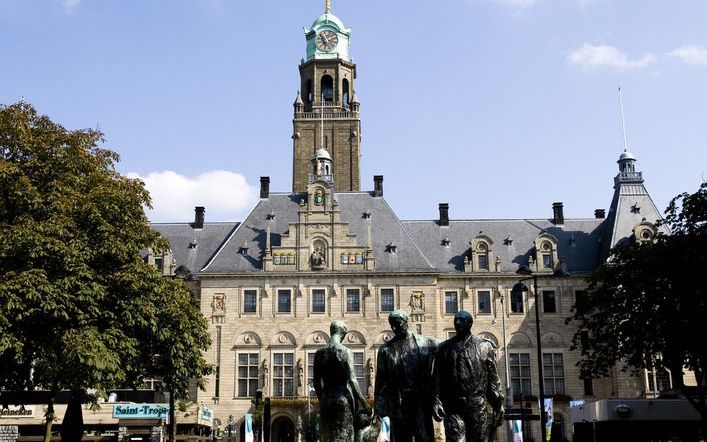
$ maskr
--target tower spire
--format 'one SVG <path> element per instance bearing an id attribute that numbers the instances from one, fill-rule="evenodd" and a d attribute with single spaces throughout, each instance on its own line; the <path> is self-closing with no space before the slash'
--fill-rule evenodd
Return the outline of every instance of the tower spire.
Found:
<path id="1" fill-rule="evenodd" d="M 330 13 L 331 9 L 331 4 L 330 0 L 326 0 L 325 7 L 325 13 Z"/>

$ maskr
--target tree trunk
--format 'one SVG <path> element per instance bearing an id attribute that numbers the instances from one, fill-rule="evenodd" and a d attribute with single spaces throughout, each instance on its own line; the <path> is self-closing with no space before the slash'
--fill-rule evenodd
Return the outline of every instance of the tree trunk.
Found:
<path id="1" fill-rule="evenodd" d="M 82 438 L 84 429 L 82 413 L 82 405 L 83 393 L 84 392 L 73 390 L 62 421 L 61 432 L 61 442 L 80 442 Z"/>
<path id="2" fill-rule="evenodd" d="M 47 410 L 45 414 L 45 423 L 44 442 L 51 442 L 52 428 L 52 424 L 56 417 L 54 409 L 54 398 L 57 393 L 51 392 L 48 401 L 47 406 Z"/>
<path id="3" fill-rule="evenodd" d="M 170 388 L 169 393 L 169 423 L 170 421 L 169 430 L 169 435 L 168 437 L 170 442 L 176 442 L 177 426 L 176 421 L 175 404 L 174 389 Z"/>

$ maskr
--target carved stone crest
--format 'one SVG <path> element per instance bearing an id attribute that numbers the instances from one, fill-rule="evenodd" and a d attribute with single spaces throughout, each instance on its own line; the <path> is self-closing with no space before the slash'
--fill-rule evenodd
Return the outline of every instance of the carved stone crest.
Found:
<path id="1" fill-rule="evenodd" d="M 217 294 L 213 296 L 211 305 L 212 307 L 212 313 L 216 315 L 225 314 L 226 310 L 226 294 Z"/>
<path id="2" fill-rule="evenodd" d="M 421 291 L 413 291 L 410 297 L 409 305 L 413 313 L 420 312 L 425 312 L 425 306 L 424 293 Z"/>

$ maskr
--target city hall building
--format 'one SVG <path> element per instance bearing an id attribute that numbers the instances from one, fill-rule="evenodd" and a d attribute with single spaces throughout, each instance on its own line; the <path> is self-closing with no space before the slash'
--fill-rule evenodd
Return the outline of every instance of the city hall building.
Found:
<path id="1" fill-rule="evenodd" d="M 636 159 L 627 150 L 620 155 L 608 212 L 601 208 L 581 219 L 564 218 L 562 202 L 548 203 L 548 217 L 541 219 L 490 220 L 450 219 L 450 206 L 441 202 L 437 219 L 408 221 L 399 219 L 385 200 L 383 176 L 375 176 L 373 183 L 360 183 L 361 117 L 356 91 L 357 69 L 349 54 L 351 32 L 328 8 L 306 31 L 306 56 L 299 65 L 301 81 L 293 107 L 292 134 L 293 170 L 292 189 L 284 192 L 271 191 L 268 177 L 261 177 L 260 199 L 242 222 L 205 222 L 205 208 L 197 207 L 193 223 L 152 224 L 171 243 L 171 251 L 147 258 L 166 274 L 190 279 L 208 324 L 213 346 L 205 355 L 216 371 L 208 379 L 207 388 L 192 399 L 214 409 L 214 422 L 223 430 L 231 415 L 235 437 L 242 438 L 244 418 L 258 389 L 272 399 L 271 440 L 295 440 L 298 415 L 306 406 L 313 375 L 313 353 L 328 341 L 331 320 L 344 319 L 350 330 L 344 342 L 353 352 L 356 375 L 364 393 L 372 397 L 377 349 L 393 336 L 386 319 L 391 311 L 401 308 L 409 313 L 411 331 L 445 340 L 453 333 L 453 315 L 460 310 L 470 311 L 475 319 L 472 331 L 498 344 L 498 367 L 502 383 L 510 382 L 517 408 L 521 393 L 536 413 L 540 382 L 544 382 L 545 394 L 554 398 L 553 440 L 570 439 L 569 401 L 622 397 L 643 397 L 670 386 L 665 373 L 647 373 L 641 378 L 619 373 L 601 380 L 583 379 L 576 366 L 581 354 L 568 350 L 575 329 L 564 323 L 574 304 L 588 286 L 586 280 L 605 259 L 610 248 L 622 241 L 644 241 L 656 234 L 660 215 L 645 188 L 642 173 L 635 169 Z M 537 275 L 544 380 L 538 378 L 534 293 L 510 291 L 522 277 L 515 272 L 526 265 Z M 539 422 L 532 422 L 532 434 L 539 439 Z M 606 177 L 607 193 L 613 177 Z"/>

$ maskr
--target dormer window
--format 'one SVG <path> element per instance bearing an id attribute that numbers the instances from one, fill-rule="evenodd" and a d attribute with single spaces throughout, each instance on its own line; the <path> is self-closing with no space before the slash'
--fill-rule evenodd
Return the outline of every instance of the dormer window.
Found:
<path id="1" fill-rule="evenodd" d="M 477 272 L 486 272 L 490 271 L 490 264 L 493 260 L 492 245 L 493 243 L 490 238 L 484 235 L 480 235 L 471 241 L 471 257 L 470 262 L 472 267 L 470 271 Z"/>
<path id="2" fill-rule="evenodd" d="M 530 265 L 531 269 L 538 271 L 552 271 L 558 262 L 557 239 L 549 233 L 543 232 L 535 241 L 535 258 Z"/>
<path id="3" fill-rule="evenodd" d="M 390 244 L 386 246 L 386 252 L 393 254 L 397 253 L 397 247 L 392 241 Z"/>
<path id="4" fill-rule="evenodd" d="M 449 247 L 450 245 L 450 241 L 448 237 L 448 236 L 443 239 L 442 238 L 441 245 L 444 247 Z"/>

